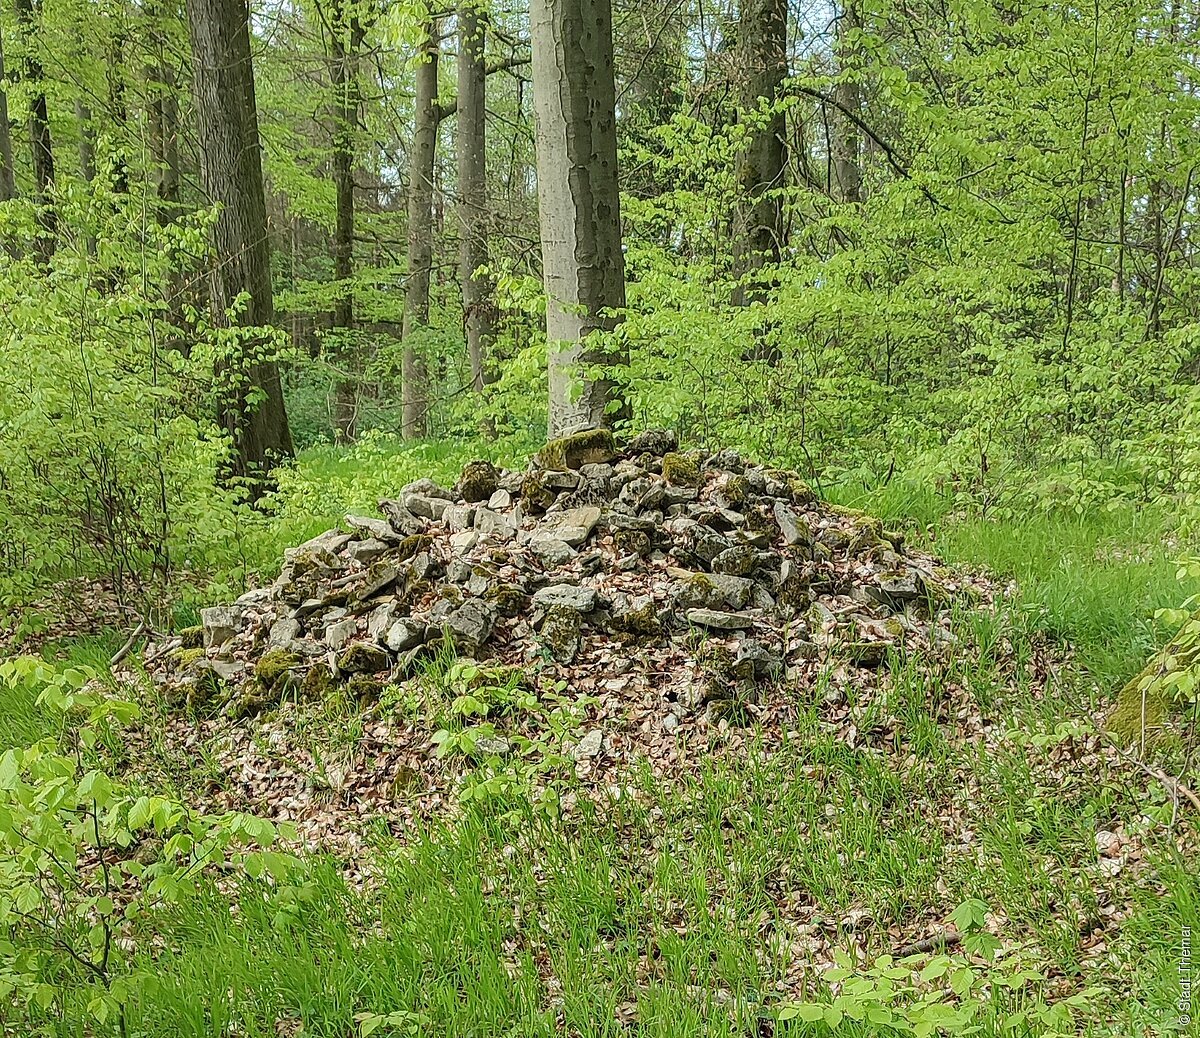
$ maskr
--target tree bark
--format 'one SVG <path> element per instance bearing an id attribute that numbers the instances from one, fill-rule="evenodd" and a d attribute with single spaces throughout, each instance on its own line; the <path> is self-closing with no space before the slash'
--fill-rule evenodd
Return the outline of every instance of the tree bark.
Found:
<path id="1" fill-rule="evenodd" d="M 856 81 L 844 78 L 847 72 L 853 72 L 858 48 L 856 34 L 862 25 L 857 0 L 847 0 L 837 21 L 835 35 L 835 52 L 838 64 L 839 80 L 833 93 L 840 109 L 834 116 L 835 131 L 832 145 L 834 174 L 839 200 L 854 203 L 862 201 L 860 164 L 862 145 L 860 128 L 850 115 L 859 115 L 862 101 L 860 86 Z"/>
<path id="2" fill-rule="evenodd" d="M 16 197 L 15 175 L 7 94 L 4 90 L 0 88 L 0 201 L 7 201 Z M 5 74 L 2 36 L 0 36 L 0 81 Z"/>
<path id="3" fill-rule="evenodd" d="M 436 21 L 430 20 L 427 25 L 423 59 L 416 69 L 414 131 L 409 160 L 407 273 L 405 307 L 402 324 L 402 437 L 417 438 L 427 434 L 427 372 L 416 341 L 418 329 L 428 326 L 430 307 L 430 287 L 432 260 L 433 192 L 434 162 L 439 119 L 437 99 L 438 41 Z"/>
<path id="4" fill-rule="evenodd" d="M 78 125 L 79 138 L 78 149 L 80 176 L 89 183 L 95 178 L 95 138 L 93 126 L 94 122 L 91 107 L 81 98 L 76 98 L 74 104 L 76 121 Z"/>
<path id="5" fill-rule="evenodd" d="M 355 143 L 359 108 L 358 59 L 364 35 L 361 23 L 351 15 L 348 25 L 345 18 L 338 18 L 332 26 L 331 73 L 335 96 L 335 125 L 333 139 L 333 175 L 336 197 L 334 246 L 334 277 L 339 285 L 333 313 L 333 329 L 340 334 L 337 360 L 343 371 L 336 380 L 334 391 L 334 428 L 337 441 L 344 444 L 354 442 L 357 434 L 357 387 L 355 355 L 349 341 L 354 327 L 353 252 L 355 225 L 354 168 L 356 150 Z"/>
<path id="6" fill-rule="evenodd" d="M 209 200 L 222 206 L 212 231 L 216 260 L 211 280 L 213 316 L 218 326 L 230 323 L 229 312 L 243 292 L 248 294 L 248 303 L 234 319 L 240 327 L 267 328 L 274 318 L 265 203 L 246 0 L 186 0 L 193 56 L 193 88 L 199 144 L 201 185 Z M 275 462 L 292 454 L 293 448 L 277 364 L 271 355 L 268 336 L 244 342 L 238 355 L 228 360 L 225 380 L 230 387 L 220 405 L 220 421 L 231 437 L 233 446 L 232 475 L 245 480 L 255 500 L 266 490 L 266 474 Z"/>
<path id="7" fill-rule="evenodd" d="M 741 98 L 742 116 L 752 122 L 739 173 L 742 197 L 736 216 L 734 259 L 735 274 L 742 280 L 734 294 L 734 305 L 743 305 L 762 297 L 762 287 L 747 283 L 761 267 L 779 262 L 784 231 L 782 201 L 775 192 L 783 186 L 786 155 L 784 114 L 778 110 L 781 87 L 787 75 L 787 0 L 745 0 L 741 11 L 738 45 L 742 69 Z"/>
<path id="8" fill-rule="evenodd" d="M 42 88 L 44 73 L 31 36 L 36 32 L 34 0 L 16 0 L 17 19 L 24 39 L 24 54 L 22 77 L 31 90 L 29 125 L 33 174 L 40 232 L 36 252 L 41 262 L 48 263 L 56 248 L 57 228 L 57 215 L 51 198 L 55 176 L 53 148 L 46 96 Z"/>
<path id="9" fill-rule="evenodd" d="M 460 268 L 464 324 L 473 388 L 478 393 L 492 380 L 490 353 L 495 335 L 495 306 L 492 298 L 493 286 L 490 276 L 479 272 L 489 261 L 488 241 L 489 221 L 486 174 L 486 80 L 485 47 L 486 21 L 475 0 L 462 0 L 458 9 L 459 46 L 457 73 L 458 167 L 459 208 L 461 225 Z"/>
<path id="10" fill-rule="evenodd" d="M 176 91 L 178 86 L 175 71 L 168 60 L 168 46 L 160 20 L 164 16 L 155 3 L 144 6 L 145 16 L 149 22 L 154 61 L 148 71 L 151 87 L 149 107 L 150 145 L 155 189 L 160 204 L 156 210 L 156 219 L 164 225 L 174 220 L 179 199 L 180 172 L 179 151 L 179 111 Z"/>
<path id="11" fill-rule="evenodd" d="M 613 383 L 583 370 L 589 365 L 623 360 L 603 353 L 590 338 L 594 332 L 614 329 L 626 304 L 617 171 L 615 96 L 610 0 L 532 0 L 530 14 L 533 54 L 538 189 L 544 281 L 546 291 L 549 376 L 549 435 L 554 438 L 576 430 L 611 424 L 619 416 Z"/>

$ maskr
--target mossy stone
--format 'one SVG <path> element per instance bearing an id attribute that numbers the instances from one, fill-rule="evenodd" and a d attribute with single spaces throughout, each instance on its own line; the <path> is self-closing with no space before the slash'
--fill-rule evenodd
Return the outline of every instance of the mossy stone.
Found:
<path id="1" fill-rule="evenodd" d="M 679 487 L 694 488 L 699 486 L 700 478 L 700 469 L 698 463 L 695 459 L 675 452 L 665 455 L 662 462 L 662 475 L 669 484 Z"/>
<path id="2" fill-rule="evenodd" d="M 304 698 L 312 700 L 321 700 L 334 691 L 338 683 L 330 669 L 322 663 L 310 668 L 301 682 L 300 691 Z"/>
<path id="3" fill-rule="evenodd" d="M 649 555 L 652 547 L 652 543 L 648 535 L 640 530 L 628 529 L 617 529 L 613 534 L 613 541 L 618 550 L 625 554 L 633 554 L 643 558 Z"/>
<path id="4" fill-rule="evenodd" d="M 497 490 L 499 476 L 495 467 L 490 461 L 479 459 L 466 463 L 456 485 L 457 493 L 467 502 L 473 503 L 487 500 Z"/>
<path id="5" fill-rule="evenodd" d="M 578 611 L 564 606 L 552 606 L 547 611 L 540 632 L 540 639 L 556 662 L 566 664 L 572 662 L 579 650 L 581 644 L 582 616 Z"/>
<path id="6" fill-rule="evenodd" d="M 532 510 L 537 511 L 544 511 L 554 504 L 556 496 L 545 484 L 538 472 L 528 472 L 523 476 L 520 494 L 522 502 Z"/>
<path id="7" fill-rule="evenodd" d="M 184 671 L 193 667 L 201 660 L 206 658 L 206 651 L 201 647 L 186 646 L 174 650 L 169 654 L 178 670 Z"/>
<path id="8" fill-rule="evenodd" d="M 509 583 L 500 583 L 487 590 L 483 596 L 484 600 L 496 606 L 500 614 L 505 617 L 510 618 L 517 616 L 528 602 L 529 597 L 519 586 Z"/>
<path id="9" fill-rule="evenodd" d="M 616 457 L 615 442 L 611 431 L 607 429 L 590 429 L 550 441 L 535 456 L 534 461 L 540 468 L 554 470 L 577 469 L 586 464 L 607 464 Z"/>
<path id="10" fill-rule="evenodd" d="M 794 503 L 801 506 L 810 504 L 816 501 L 816 494 L 806 481 L 794 475 L 787 481 Z"/>
<path id="11" fill-rule="evenodd" d="M 379 646 L 363 642 L 351 644 L 337 659 L 338 669 L 347 674 L 366 673 L 364 674 L 378 673 L 390 669 L 392 661 L 389 653 Z"/>
<path id="12" fill-rule="evenodd" d="M 377 701 L 383 691 L 384 683 L 363 673 L 355 673 L 350 676 L 345 685 L 345 690 L 348 696 L 359 701 Z"/>
<path id="13" fill-rule="evenodd" d="M 423 534 L 415 534 L 405 537 L 399 544 L 395 557 L 395 561 L 405 561 L 430 547 L 434 541 L 433 535 Z"/>
<path id="14" fill-rule="evenodd" d="M 744 475 L 733 475 L 725 482 L 721 492 L 730 508 L 741 510 L 749 503 L 751 492 L 749 482 Z"/>
<path id="15" fill-rule="evenodd" d="M 193 625 L 179 629 L 178 634 L 181 641 L 181 648 L 186 649 L 195 649 L 203 647 L 203 625 Z"/>
<path id="16" fill-rule="evenodd" d="M 255 679 L 267 689 L 274 688 L 277 683 L 288 678 L 292 669 L 298 666 L 301 662 L 299 655 L 284 649 L 273 649 L 264 655 L 255 666 L 254 671 Z"/>

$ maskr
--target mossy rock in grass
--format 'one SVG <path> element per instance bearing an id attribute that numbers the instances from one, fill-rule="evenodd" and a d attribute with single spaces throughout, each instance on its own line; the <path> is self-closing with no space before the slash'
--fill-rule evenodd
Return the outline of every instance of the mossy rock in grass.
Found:
<path id="1" fill-rule="evenodd" d="M 472 503 L 488 500 L 498 487 L 498 473 L 494 465 L 489 461 L 480 459 L 469 462 L 464 466 L 456 486 L 457 493 L 467 502 Z"/>
<path id="2" fill-rule="evenodd" d="M 416 534 L 405 537 L 399 544 L 393 561 L 403 562 L 428 549 L 434 542 L 433 536 L 426 534 Z"/>
<path id="3" fill-rule="evenodd" d="M 663 457 L 662 466 L 662 474 L 665 481 L 674 486 L 688 488 L 695 488 L 699 486 L 700 478 L 700 467 L 696 459 L 683 454 L 675 453 L 670 453 Z"/>
<path id="4" fill-rule="evenodd" d="M 1155 742 L 1171 729 L 1184 726 L 1190 707 L 1185 693 L 1190 682 L 1200 680 L 1200 614 L 1196 611 L 1184 624 L 1178 633 L 1163 648 L 1153 655 L 1144 668 L 1121 689 L 1106 721 L 1108 730 L 1127 745 Z M 1193 686 L 1190 694 L 1197 694 Z"/>
<path id="5" fill-rule="evenodd" d="M 345 685 L 345 691 L 350 698 L 361 702 L 373 702 L 379 699 L 384 687 L 384 682 L 362 673 L 355 673 L 350 676 Z"/>
<path id="6" fill-rule="evenodd" d="M 267 688 L 271 688 L 284 679 L 290 676 L 292 670 L 302 662 L 299 655 L 285 649 L 275 649 L 266 653 L 255 666 L 254 671 L 255 679 Z"/>
<path id="7" fill-rule="evenodd" d="M 315 701 L 324 699 L 332 693 L 338 686 L 337 680 L 329 667 L 323 664 L 317 664 L 310 668 L 303 678 L 300 688 L 302 696 L 306 699 Z"/>
<path id="8" fill-rule="evenodd" d="M 539 472 L 528 472 L 523 477 L 520 492 L 521 502 L 531 510 L 543 512 L 553 505 L 556 499 L 555 493 L 545 485 L 545 481 Z"/>
<path id="9" fill-rule="evenodd" d="M 590 429 L 550 441 L 534 457 L 534 464 L 543 469 L 554 470 L 577 469 L 586 464 L 607 464 L 616 457 L 616 448 L 612 432 L 607 429 Z"/>

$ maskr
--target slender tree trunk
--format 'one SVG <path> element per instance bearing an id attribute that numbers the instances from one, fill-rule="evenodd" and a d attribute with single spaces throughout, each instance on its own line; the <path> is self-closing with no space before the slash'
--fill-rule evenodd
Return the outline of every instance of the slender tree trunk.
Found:
<path id="1" fill-rule="evenodd" d="M 408 259 L 405 308 L 402 325 L 402 437 L 407 438 L 423 437 L 427 432 L 427 371 L 419 350 L 417 330 L 428 326 L 430 307 L 430 287 L 432 260 L 433 194 L 434 163 L 439 119 L 437 100 L 438 41 L 436 22 L 431 20 L 427 25 L 424 60 L 416 69 L 414 131 L 409 163 L 408 218 Z"/>
<path id="2" fill-rule="evenodd" d="M 29 126 L 33 174 L 40 232 L 36 251 L 42 263 L 48 263 L 56 248 L 57 228 L 57 215 L 51 198 L 55 177 L 53 148 L 46 96 L 42 88 L 44 73 L 32 39 L 36 32 L 34 0 L 16 0 L 16 13 L 25 44 L 22 77 L 31 90 Z"/>
<path id="3" fill-rule="evenodd" d="M 862 137 L 859 127 L 846 113 L 860 114 L 862 100 L 860 87 L 857 81 L 842 78 L 834 90 L 839 109 L 834 118 L 835 135 L 832 144 L 834 177 L 837 184 L 838 196 L 843 202 L 856 203 L 862 201 L 861 182 L 861 165 Z M 847 72 L 854 73 L 857 63 L 858 43 L 856 35 L 861 26 L 861 19 L 857 0 L 845 0 L 844 7 L 836 22 L 835 47 L 839 75 L 844 77 Z"/>
<path id="4" fill-rule="evenodd" d="M 81 98 L 76 98 L 74 104 L 76 121 L 78 125 L 79 138 L 78 149 L 80 174 L 84 180 L 90 183 L 95 177 L 95 142 L 93 114 L 89 105 Z"/>
<path id="5" fill-rule="evenodd" d="M 336 196 L 335 230 L 333 246 L 335 279 L 338 283 L 338 294 L 333 313 L 333 329 L 340 334 L 337 362 L 345 371 L 336 381 L 334 392 L 334 430 L 339 443 L 352 443 L 357 435 L 357 401 L 356 356 L 350 340 L 354 326 L 353 249 L 355 226 L 354 167 L 359 101 L 357 61 L 364 34 L 356 19 L 347 28 L 338 21 L 333 30 L 331 70 L 336 99 L 335 126 L 333 145 L 333 174 Z"/>
<path id="6" fill-rule="evenodd" d="M 776 193 L 783 185 L 786 155 L 784 114 L 777 109 L 781 86 L 787 75 L 786 35 L 787 25 L 787 0 L 745 0 L 741 12 L 738 47 L 741 58 L 743 115 L 752 125 L 739 172 L 742 200 L 735 217 L 734 267 L 739 278 L 752 280 L 755 273 L 765 265 L 779 263 L 783 236 L 783 203 Z M 735 290 L 734 305 L 743 305 L 762 297 L 762 287 L 743 283 Z"/>
<path id="7" fill-rule="evenodd" d="M 128 171 L 125 150 L 125 140 L 128 118 L 124 61 L 126 52 L 124 32 L 122 28 L 114 33 L 111 42 L 106 72 L 108 93 L 108 116 L 112 123 L 116 138 L 114 150 L 113 187 L 115 192 L 123 194 L 128 192 Z M 119 11 L 116 17 L 123 17 L 123 11 Z"/>
<path id="8" fill-rule="evenodd" d="M 619 362 L 625 358 L 604 354 L 589 338 L 593 332 L 614 329 L 626 302 L 618 186 L 611 8 L 609 0 L 532 0 L 530 12 L 533 58 L 539 208 L 547 315 L 549 362 L 549 436 L 554 437 L 576 430 L 609 424 L 622 413 L 609 407 L 616 402 L 614 386 L 606 379 L 593 377 L 586 367 L 601 362 Z"/>
<path id="9" fill-rule="evenodd" d="M 144 10 L 149 23 L 153 54 L 152 64 L 148 71 L 151 87 L 149 106 L 150 144 L 155 190 L 160 203 L 155 216 L 162 225 L 174 220 L 179 199 L 180 170 L 179 157 L 179 113 L 177 93 L 178 85 L 175 71 L 168 60 L 168 46 L 160 21 L 163 15 L 157 4 L 147 4 Z"/>
<path id="10" fill-rule="evenodd" d="M 223 207 L 212 231 L 216 261 L 211 281 L 213 315 L 217 325 L 228 324 L 229 312 L 242 292 L 248 293 L 249 302 L 235 320 L 241 327 L 270 327 L 274 316 L 265 202 L 246 0 L 186 0 L 194 66 L 193 87 L 199 145 L 201 185 L 209 200 Z M 240 354 L 228 360 L 223 373 L 229 389 L 220 407 L 220 421 L 231 437 L 234 450 L 232 475 L 246 479 L 256 500 L 266 488 L 266 474 L 273 463 L 293 452 L 277 363 L 270 355 L 270 337 L 264 336 L 245 343 Z"/>
<path id="11" fill-rule="evenodd" d="M 4 90 L 0 88 L 0 201 L 7 201 L 16 197 L 15 175 L 7 94 Z M 5 73 L 2 35 L 0 38 L 0 80 L 3 80 Z"/>
<path id="12" fill-rule="evenodd" d="M 463 0 L 458 9 L 459 49 L 457 73 L 458 166 L 459 211 L 461 224 L 460 269 L 465 332 L 473 387 L 478 393 L 492 378 L 490 354 L 495 335 L 495 308 L 492 296 L 493 286 L 490 276 L 479 272 L 489 261 L 488 243 L 489 219 L 486 174 L 486 86 L 485 43 L 486 21 L 475 0 Z"/>

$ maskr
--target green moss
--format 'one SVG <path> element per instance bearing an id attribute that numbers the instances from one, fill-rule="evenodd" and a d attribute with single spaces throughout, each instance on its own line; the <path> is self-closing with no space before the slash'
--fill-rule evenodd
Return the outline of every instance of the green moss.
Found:
<path id="1" fill-rule="evenodd" d="M 384 683 L 365 674 L 355 673 L 350 676 L 346 683 L 345 690 L 348 696 L 359 701 L 374 701 L 379 699 L 384 687 Z"/>
<path id="2" fill-rule="evenodd" d="M 571 663 L 580 648 L 582 625 L 582 616 L 575 610 L 561 606 L 553 606 L 548 609 L 540 631 L 541 640 L 553 658 L 560 663 Z"/>
<path id="3" fill-rule="evenodd" d="M 300 688 L 302 694 L 306 699 L 321 700 L 325 698 L 337 688 L 337 681 L 330 669 L 325 664 L 319 664 L 310 668 L 303 678 Z"/>
<path id="4" fill-rule="evenodd" d="M 195 625 L 182 628 L 177 632 L 181 640 L 181 647 L 184 649 L 194 649 L 201 648 L 203 644 L 203 629 L 202 625 Z"/>
<path id="5" fill-rule="evenodd" d="M 520 494 L 522 502 L 531 509 L 537 511 L 545 511 L 555 502 L 555 495 L 545 484 L 538 472 L 529 472 L 524 475 L 522 482 Z"/>
<path id="6" fill-rule="evenodd" d="M 390 669 L 392 660 L 388 652 L 379 646 L 363 642 L 351 644 L 337 659 L 338 669 L 347 674 L 364 673 L 378 673 Z"/>
<path id="7" fill-rule="evenodd" d="M 652 635 L 657 634 L 661 631 L 662 623 L 659 613 L 660 607 L 653 599 L 649 600 L 637 608 L 632 608 L 613 619 L 614 626 L 619 630 L 627 633 Z"/>
<path id="8" fill-rule="evenodd" d="M 807 505 L 813 503 L 816 499 L 816 495 L 807 482 L 794 475 L 786 481 L 792 494 L 793 500 L 797 505 Z"/>
<path id="9" fill-rule="evenodd" d="M 694 488 L 699 486 L 700 478 L 699 464 L 695 459 L 675 452 L 664 455 L 662 463 L 662 475 L 667 482 L 675 486 Z"/>
<path id="10" fill-rule="evenodd" d="M 479 459 L 466 463 L 456 484 L 457 492 L 465 501 L 474 503 L 488 500 L 498 487 L 498 473 L 495 467 L 490 461 Z"/>
<path id="11" fill-rule="evenodd" d="M 296 653 L 283 649 L 274 649 L 265 654 L 255 666 L 254 671 L 255 679 L 268 689 L 272 688 L 282 679 L 286 679 L 289 675 L 290 671 L 301 663 L 301 659 Z"/>
<path id="12" fill-rule="evenodd" d="M 751 492 L 749 483 L 744 475 L 732 475 L 725 483 L 722 489 L 722 494 L 731 508 L 741 510 L 749 503 Z"/>
<path id="13" fill-rule="evenodd" d="M 697 653 L 697 661 L 705 674 L 723 681 L 728 680 L 733 673 L 735 660 L 733 652 L 727 646 L 715 641 L 707 641 L 701 645 Z"/>
<path id="14" fill-rule="evenodd" d="M 535 457 L 534 461 L 540 468 L 553 470 L 576 469 L 585 464 L 601 464 L 611 462 L 617 454 L 612 433 L 609 429 L 593 429 L 579 432 L 566 437 L 549 441 Z"/>
<path id="15" fill-rule="evenodd" d="M 509 618 L 517 616 L 528 602 L 528 596 L 519 586 L 509 583 L 500 583 L 488 589 L 483 597 L 485 601 L 495 605 L 501 615 Z"/>
<path id="16" fill-rule="evenodd" d="M 434 538 L 427 534 L 415 534 L 405 537 L 399 544 L 395 558 L 399 562 L 405 561 L 427 549 L 433 544 Z"/>
<path id="17" fill-rule="evenodd" d="M 184 671 L 189 669 L 206 657 L 205 649 L 198 647 L 180 647 L 169 654 L 179 671 Z"/>

